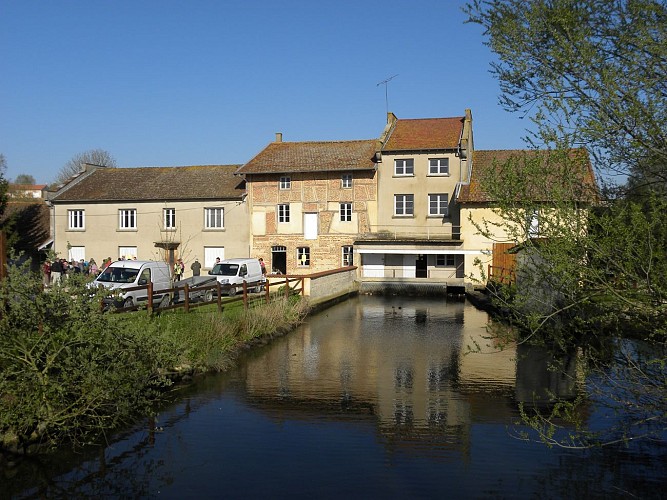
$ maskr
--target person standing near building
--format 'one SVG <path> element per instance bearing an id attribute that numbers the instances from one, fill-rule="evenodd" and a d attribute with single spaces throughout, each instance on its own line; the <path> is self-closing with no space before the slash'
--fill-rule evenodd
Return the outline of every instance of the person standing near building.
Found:
<path id="1" fill-rule="evenodd" d="M 55 259 L 51 265 L 51 270 L 50 274 L 51 284 L 53 286 L 60 284 L 62 274 L 64 270 L 62 263 L 59 259 Z"/>
<path id="2" fill-rule="evenodd" d="M 180 281 L 182 278 L 183 273 L 183 269 L 181 265 L 182 261 L 180 259 L 174 264 L 173 273 L 174 277 L 174 281 Z"/>
<path id="3" fill-rule="evenodd" d="M 43 284 L 45 288 L 49 287 L 51 282 L 51 263 L 48 259 L 44 262 L 43 267 Z"/>
<path id="4" fill-rule="evenodd" d="M 201 266 L 200 262 L 199 262 L 198 258 L 195 258 L 195 260 L 191 265 L 190 267 L 194 276 L 200 276 Z"/>

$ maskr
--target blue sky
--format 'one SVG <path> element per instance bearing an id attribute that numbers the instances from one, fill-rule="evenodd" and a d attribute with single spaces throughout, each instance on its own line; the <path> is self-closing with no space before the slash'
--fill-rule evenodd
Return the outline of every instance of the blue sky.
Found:
<path id="1" fill-rule="evenodd" d="M 463 2 L 444 0 L 336 0 L 229 1 L 115 0 L 0 0 L 0 153 L 5 155 L 9 180 L 22 173 L 33 175 L 38 183 L 51 183 L 60 168 L 76 154 L 98 147 L 110 152 L 121 167 L 246 163 L 281 132 L 285 141 L 370 139 L 378 137 L 386 121 L 385 87 L 377 83 L 396 75 L 388 85 L 389 110 L 401 118 L 461 116 L 466 108 L 472 108 L 476 149 L 521 148 L 528 123 L 498 106 L 499 85 L 488 72 L 492 54 L 484 45 L 481 27 L 464 23 Z"/>

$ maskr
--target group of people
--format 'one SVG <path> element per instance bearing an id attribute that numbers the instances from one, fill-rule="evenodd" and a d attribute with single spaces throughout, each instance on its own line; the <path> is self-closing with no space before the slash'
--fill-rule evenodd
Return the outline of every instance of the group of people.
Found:
<path id="1" fill-rule="evenodd" d="M 105 258 L 99 267 L 94 258 L 85 261 L 84 259 L 68 261 L 64 258 L 51 260 L 47 259 L 43 265 L 43 283 L 46 288 L 60 283 L 64 277 L 74 273 L 80 273 L 90 276 L 94 278 L 113 262 L 110 256 Z M 183 279 L 185 271 L 185 264 L 180 257 L 174 265 L 173 272 L 173 276 L 175 281 Z M 200 276 L 202 266 L 197 257 L 190 267 L 193 276 Z M 262 274 L 266 274 L 266 268 L 263 259 L 259 259 L 262 270 Z M 220 258 L 216 257 L 215 264 L 220 263 Z M 136 255 L 130 258 L 136 261 Z M 126 260 L 122 256 L 120 260 Z"/>
<path id="2" fill-rule="evenodd" d="M 185 265 L 182 259 L 180 257 L 174 265 L 173 272 L 174 280 L 177 281 L 183 279 L 185 271 Z M 197 257 L 194 261 L 190 266 L 192 272 L 192 276 L 200 276 L 202 266 Z M 216 263 L 221 260 L 217 257 Z"/>
<path id="3" fill-rule="evenodd" d="M 107 267 L 112 261 L 111 256 L 103 260 L 102 264 L 98 266 L 94 258 L 88 260 L 80 259 L 79 261 L 73 260 L 69 261 L 63 258 L 59 259 L 47 259 L 44 263 L 42 269 L 43 279 L 43 283 L 46 288 L 61 283 L 63 279 L 72 274 L 78 273 L 89 276 L 95 277 Z"/>

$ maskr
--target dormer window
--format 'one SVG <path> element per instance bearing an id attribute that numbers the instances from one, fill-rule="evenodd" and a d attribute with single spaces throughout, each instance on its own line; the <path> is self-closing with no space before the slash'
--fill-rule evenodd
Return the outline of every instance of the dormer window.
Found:
<path id="1" fill-rule="evenodd" d="M 414 176 L 414 159 L 395 159 L 395 167 L 394 176 Z"/>
<path id="2" fill-rule="evenodd" d="M 279 188 L 282 190 L 287 190 L 291 189 L 291 177 L 287 176 L 281 176 L 280 179 L 279 184 Z"/>

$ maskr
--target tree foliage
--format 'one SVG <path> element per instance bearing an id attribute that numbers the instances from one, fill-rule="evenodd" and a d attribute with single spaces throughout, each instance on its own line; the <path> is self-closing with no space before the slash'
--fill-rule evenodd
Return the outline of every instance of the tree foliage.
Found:
<path id="1" fill-rule="evenodd" d="M 605 174 L 630 175 L 636 184 L 657 184 L 663 187 L 667 181 L 667 114 L 665 110 L 667 91 L 667 11 L 664 1 L 650 0 L 496 0 L 488 1 L 476 0 L 465 7 L 470 21 L 482 25 L 488 38 L 488 45 L 500 58 L 492 66 L 492 73 L 498 78 L 502 94 L 500 100 L 507 110 L 527 113 L 538 128 L 531 139 L 542 144 L 585 145 L 593 154 L 597 165 Z"/>
<path id="2" fill-rule="evenodd" d="M 509 111 L 525 113 L 536 127 L 527 139 L 532 147 L 546 147 L 556 157 L 576 146 L 586 146 L 596 169 L 613 188 L 602 191 L 609 196 L 586 207 L 576 201 L 577 180 L 570 176 L 572 162 L 567 153 L 560 156 L 557 169 L 526 159 L 504 162 L 482 182 L 502 222 L 494 224 L 485 221 L 477 225 L 479 232 L 492 239 L 499 231 L 517 244 L 517 284 L 501 291 L 496 298 L 522 333 L 521 342 L 541 343 L 563 353 L 581 344 L 590 397 L 607 406 L 616 417 L 603 438 L 580 432 L 568 443 L 588 444 L 660 435 L 667 427 L 665 342 L 667 338 L 667 221 L 663 215 L 667 210 L 667 37 L 667 10 L 665 2 L 652 0 L 490 0 L 476 0 L 466 6 L 470 21 L 484 26 L 489 45 L 499 58 L 491 69 L 500 82 L 501 102 Z M 578 425 L 576 404 L 559 401 L 552 415 L 526 418 L 547 443 L 558 443 L 553 416 L 566 417 Z M 640 352 L 637 348 L 624 349 L 628 333 L 642 338 L 651 345 Z M 534 238 L 525 220 L 530 213 L 538 213 L 539 238 Z M 621 175 L 624 186 L 610 176 Z"/>
<path id="3" fill-rule="evenodd" d="M 55 183 L 59 184 L 64 182 L 74 175 L 78 174 L 85 168 L 85 164 L 89 164 L 102 166 L 113 167 L 117 166 L 115 158 L 107 151 L 100 149 L 92 149 L 87 151 L 77 154 L 64 165 L 59 171 L 55 180 Z"/>
<path id="4" fill-rule="evenodd" d="M 69 440 L 76 445 L 86 444 L 100 435 L 149 411 L 154 391 L 166 382 L 158 374 L 158 367 L 170 364 L 164 360 L 169 351 L 164 345 L 160 345 L 155 327 L 145 315 L 134 315 L 130 322 L 118 316 L 101 313 L 99 291 L 93 293 L 78 275 L 69 276 L 64 286 L 55 286 L 46 293 L 42 292 L 41 277 L 25 268 L 10 266 L 9 277 L 0 284 L 0 447 L 22 451 L 38 443 L 47 447 Z"/>
<path id="5" fill-rule="evenodd" d="M 29 174 L 18 174 L 14 180 L 15 185 L 16 184 L 25 185 L 34 185 L 36 182 L 34 176 L 33 176 Z"/>

